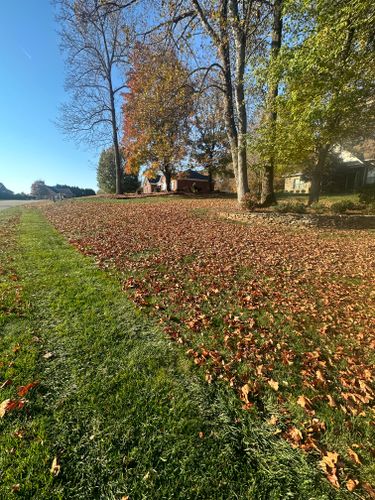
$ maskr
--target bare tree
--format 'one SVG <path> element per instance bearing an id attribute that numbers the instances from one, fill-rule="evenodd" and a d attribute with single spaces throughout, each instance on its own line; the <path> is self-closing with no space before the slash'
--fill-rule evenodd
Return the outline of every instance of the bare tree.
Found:
<path id="1" fill-rule="evenodd" d="M 192 31 L 203 31 L 215 55 L 215 60 L 210 64 L 194 69 L 203 71 L 203 78 L 215 70 L 219 78 L 217 85 L 223 95 L 224 120 L 231 152 L 232 161 L 236 182 L 239 202 L 249 190 L 247 168 L 247 144 L 248 125 L 245 81 L 247 76 L 247 67 L 249 59 L 260 43 L 259 38 L 263 33 L 270 11 L 270 3 L 265 0 L 182 0 L 170 2 L 172 13 L 170 25 L 178 25 L 182 26 L 175 38 L 175 43 L 188 42 Z M 195 55 L 203 49 L 195 43 L 191 50 Z"/>
<path id="2" fill-rule="evenodd" d="M 61 47 L 66 57 L 67 72 L 66 89 L 70 94 L 70 100 L 62 106 L 60 124 L 61 128 L 76 139 L 98 144 L 112 142 L 116 169 L 116 193 L 121 193 L 122 189 L 121 177 L 122 169 L 118 132 L 120 104 L 117 100 L 125 86 L 124 82 L 131 29 L 125 19 L 125 12 L 135 2 L 120 0 L 114 2 L 103 0 L 56 0 L 58 21 L 60 25 Z"/>
<path id="3" fill-rule="evenodd" d="M 192 158 L 198 166 L 203 166 L 207 171 L 209 179 L 210 190 L 212 190 L 213 180 L 213 175 L 226 173 L 231 160 L 230 157 L 230 151 L 223 116 L 222 93 L 216 88 L 210 88 L 205 93 L 200 95 L 192 117 L 191 149 L 191 154 Z"/>

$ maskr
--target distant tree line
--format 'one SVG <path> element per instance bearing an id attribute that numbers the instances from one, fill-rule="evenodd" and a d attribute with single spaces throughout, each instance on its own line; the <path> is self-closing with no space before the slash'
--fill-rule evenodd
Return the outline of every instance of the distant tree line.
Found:
<path id="1" fill-rule="evenodd" d="M 64 185 L 57 184 L 51 188 L 58 190 L 64 189 L 68 189 L 72 192 L 74 197 L 77 197 L 92 196 L 96 194 L 94 190 L 90 188 L 82 188 L 75 186 Z"/>
<path id="2" fill-rule="evenodd" d="M 39 199 L 48 199 L 61 198 L 59 199 L 67 198 L 88 196 L 92 196 L 96 194 L 93 189 L 85 188 L 80 188 L 75 186 L 63 185 L 57 184 L 53 186 L 49 186 L 45 184 L 45 182 L 41 180 L 37 180 L 32 184 L 31 189 L 31 197 Z"/>

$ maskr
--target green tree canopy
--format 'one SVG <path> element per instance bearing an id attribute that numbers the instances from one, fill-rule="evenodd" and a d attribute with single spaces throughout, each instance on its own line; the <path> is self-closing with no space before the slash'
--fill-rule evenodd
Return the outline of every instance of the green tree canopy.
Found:
<path id="1" fill-rule="evenodd" d="M 116 193 L 116 165 L 114 152 L 113 148 L 109 148 L 102 151 L 97 168 L 97 182 L 99 189 L 107 193 Z M 123 171 L 121 178 L 121 182 L 122 192 L 135 192 L 139 186 L 139 181 L 137 175 L 126 175 Z"/>
<path id="2" fill-rule="evenodd" d="M 374 31 L 375 7 L 372 1 L 349 0 L 345 2 L 333 2 L 329 0 L 318 0 L 313 2 L 290 0 L 285 5 L 285 17 L 288 42 L 282 49 L 276 70 L 281 74 L 282 91 L 276 103 L 278 113 L 276 143 L 266 124 L 260 127 L 257 149 L 265 159 L 274 147 L 279 170 L 304 169 L 312 181 L 310 202 L 319 198 L 320 179 L 326 168 L 329 155 L 336 145 L 349 140 L 364 138 L 373 133 L 375 120 L 375 68 L 373 62 L 375 43 Z"/>

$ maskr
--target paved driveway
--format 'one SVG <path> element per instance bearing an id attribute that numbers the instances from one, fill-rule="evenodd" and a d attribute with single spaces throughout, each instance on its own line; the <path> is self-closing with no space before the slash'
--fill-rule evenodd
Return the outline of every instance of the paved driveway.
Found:
<path id="1" fill-rule="evenodd" d="M 29 203 L 34 203 L 40 200 L 0 200 L 0 211 L 9 208 Z"/>

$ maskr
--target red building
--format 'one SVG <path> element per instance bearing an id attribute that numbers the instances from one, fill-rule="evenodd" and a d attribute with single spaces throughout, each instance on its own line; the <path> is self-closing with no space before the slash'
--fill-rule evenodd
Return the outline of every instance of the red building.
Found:
<path id="1" fill-rule="evenodd" d="M 171 192 L 207 193 L 212 192 L 214 188 L 214 181 L 209 182 L 209 176 L 193 170 L 189 168 L 188 170 L 180 172 L 173 176 L 171 182 Z M 167 191 L 166 179 L 164 175 L 160 175 L 151 179 L 145 178 L 143 186 L 143 193 L 162 192 Z"/>

